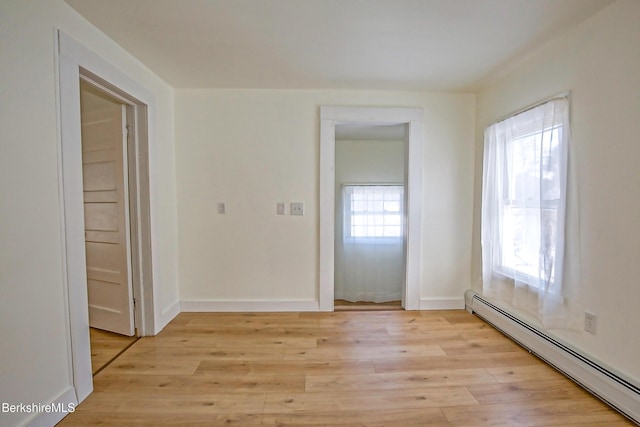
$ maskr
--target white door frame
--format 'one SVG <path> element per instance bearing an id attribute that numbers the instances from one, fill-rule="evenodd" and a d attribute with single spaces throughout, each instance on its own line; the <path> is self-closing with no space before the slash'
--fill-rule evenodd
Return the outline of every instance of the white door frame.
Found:
<path id="1" fill-rule="evenodd" d="M 128 148 L 131 228 L 133 289 L 137 300 L 135 318 L 138 335 L 153 335 L 155 314 L 151 259 L 151 239 L 149 177 L 149 130 L 153 128 L 155 105 L 153 95 L 143 86 L 59 30 L 56 41 L 58 54 L 57 58 L 60 137 L 58 159 L 61 205 L 66 296 L 68 305 L 69 343 L 70 364 L 72 375 L 71 381 L 78 403 L 84 400 L 93 390 L 89 329 L 84 232 L 80 100 L 80 78 L 87 80 L 127 104 L 127 117 L 134 125 L 132 143 Z"/>
<path id="2" fill-rule="evenodd" d="M 356 123 L 385 124 L 403 124 L 407 126 L 406 172 L 407 176 L 406 249 L 405 285 L 403 291 L 404 309 L 409 310 L 418 310 L 420 306 L 420 275 L 422 199 L 422 178 L 424 135 L 424 114 L 422 108 L 369 107 L 345 106 L 322 106 L 320 113 L 321 118 L 320 133 L 320 231 L 319 310 L 324 311 L 333 311 L 334 305 L 335 182 L 335 128 L 337 124 Z"/>

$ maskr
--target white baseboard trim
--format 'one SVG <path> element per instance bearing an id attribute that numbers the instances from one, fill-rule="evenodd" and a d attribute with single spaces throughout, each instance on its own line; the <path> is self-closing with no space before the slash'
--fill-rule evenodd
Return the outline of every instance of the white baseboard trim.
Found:
<path id="1" fill-rule="evenodd" d="M 180 308 L 182 312 L 292 312 L 299 311 L 303 312 L 314 311 L 319 311 L 319 302 L 316 300 L 283 300 L 279 301 L 273 300 L 188 300 L 180 302 Z"/>
<path id="2" fill-rule="evenodd" d="M 469 289 L 465 294 L 466 308 L 469 312 L 476 314 L 518 343 L 596 396 L 635 422 L 640 424 L 640 384 L 625 376 L 567 343 L 550 333 L 528 322 L 516 313 L 499 305 Z"/>
<path id="3" fill-rule="evenodd" d="M 49 427 L 54 426 L 64 418 L 69 413 L 74 411 L 78 403 L 77 401 L 75 389 L 73 386 L 69 386 L 66 390 L 59 395 L 53 402 L 48 403 L 43 403 L 43 412 L 40 412 L 33 416 L 25 425 L 29 427 Z"/>
<path id="4" fill-rule="evenodd" d="M 181 301 L 176 301 L 167 308 L 161 312 L 160 318 L 156 321 L 154 334 L 158 334 L 163 328 L 181 312 Z"/>
<path id="5" fill-rule="evenodd" d="M 464 298 L 420 298 L 419 310 L 438 310 L 461 309 L 465 309 L 465 302 Z"/>

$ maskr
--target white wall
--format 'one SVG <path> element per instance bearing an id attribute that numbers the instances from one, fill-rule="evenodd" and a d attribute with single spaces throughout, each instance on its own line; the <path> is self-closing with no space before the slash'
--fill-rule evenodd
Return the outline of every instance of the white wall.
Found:
<path id="1" fill-rule="evenodd" d="M 469 286 L 472 220 L 475 96 L 463 94 L 434 94 L 395 92 L 240 90 L 176 90 L 176 147 L 179 238 L 180 300 L 204 302 L 199 307 L 223 309 L 241 301 L 291 302 L 294 308 L 297 302 L 318 301 L 319 239 L 319 109 L 321 105 L 350 105 L 423 107 L 425 114 L 425 130 L 423 230 L 423 265 L 421 295 L 423 299 L 461 299 L 465 288 Z M 276 216 L 277 201 L 303 201 L 306 209 L 305 217 Z M 226 202 L 227 215 L 216 214 L 216 202 Z"/>
<path id="2" fill-rule="evenodd" d="M 638 165 L 640 154 L 640 2 L 633 0 L 619 0 L 571 31 L 565 36 L 534 53 L 511 73 L 480 93 L 477 102 L 476 192 L 474 238 L 474 281 L 478 290 L 480 266 L 479 225 L 483 128 L 498 118 L 544 98 L 567 90 L 571 91 L 571 124 L 578 169 L 580 208 L 583 296 L 585 309 L 598 315 L 597 335 L 561 331 L 553 332 L 594 357 L 640 382 L 640 311 L 637 306 L 640 299 L 640 169 Z"/>
<path id="3" fill-rule="evenodd" d="M 2 134 L 0 145 L 0 309 L 0 400 L 8 403 L 50 403 L 67 389 L 71 383 L 68 361 L 68 326 L 64 283 L 63 244 L 58 162 L 59 138 L 56 91 L 54 29 L 58 28 L 85 45 L 147 87 L 156 96 L 157 114 L 157 138 L 151 146 L 153 233 L 156 268 L 156 281 L 161 311 L 177 302 L 176 223 L 173 109 L 173 90 L 131 56 L 78 15 L 61 0 L 3 0 L 0 4 L 0 50 L 2 57 L 0 72 L 0 127 Z M 9 414 L 1 413 L 0 425 L 9 426 L 22 424 L 34 414 Z"/>
<path id="4" fill-rule="evenodd" d="M 335 145 L 336 155 L 335 175 L 336 185 L 336 194 L 340 194 L 341 185 L 345 183 L 403 183 L 405 179 L 405 163 L 404 148 L 405 142 L 401 140 L 337 140 Z"/>

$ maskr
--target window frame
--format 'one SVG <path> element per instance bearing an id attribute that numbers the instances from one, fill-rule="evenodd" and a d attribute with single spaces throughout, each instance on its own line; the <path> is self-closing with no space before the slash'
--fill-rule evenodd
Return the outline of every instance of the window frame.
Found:
<path id="1" fill-rule="evenodd" d="M 490 270 L 497 277 L 512 279 L 534 288 L 545 286 L 553 293 L 560 291 L 561 280 L 556 280 L 558 271 L 563 272 L 564 241 L 560 241 L 558 233 L 562 233 L 566 225 L 565 211 L 566 207 L 566 182 L 569 165 L 567 153 L 570 128 L 569 117 L 569 105 L 565 109 L 551 115 L 551 121 L 545 114 L 544 119 L 535 126 L 536 120 L 525 116 L 520 123 L 513 123 L 495 131 L 496 143 L 501 144 L 495 151 L 493 161 L 496 165 L 501 161 L 500 169 L 494 169 L 500 174 L 501 186 L 497 185 L 494 190 L 498 199 L 495 209 L 499 210 L 500 219 L 495 219 L 496 223 L 491 227 L 497 230 L 500 242 L 496 250 L 492 251 Z M 549 270 L 540 267 L 544 261 L 540 259 L 532 259 L 531 265 L 538 266 L 537 274 L 522 268 L 518 268 L 517 264 L 505 262 L 505 251 L 509 248 L 514 248 L 514 238 L 506 245 L 505 227 L 506 209 L 519 207 L 525 208 L 529 207 L 534 208 L 541 222 L 543 211 L 552 209 L 555 219 L 549 242 L 553 245 L 553 260 Z M 548 151 L 549 155 L 555 150 L 554 159 L 557 163 L 557 175 L 554 179 L 559 179 L 559 198 L 545 200 L 539 195 L 533 202 L 517 197 L 510 186 L 515 184 L 516 174 L 509 164 L 510 149 L 507 145 L 532 136 L 540 138 L 534 143 L 540 148 L 536 150 L 545 150 L 544 144 L 549 144 Z M 501 121 L 510 120 L 529 111 L 552 102 L 556 99 L 550 99 L 506 118 L 491 126 L 497 126 Z M 549 157 L 540 156 L 537 162 L 540 174 L 536 177 L 542 188 L 543 173 Z M 537 256 L 541 256 L 542 242 L 538 247 Z M 545 143 L 545 134 L 551 135 Z M 526 167 L 521 170 L 526 173 Z M 486 217 L 483 212 L 483 222 Z M 510 236 L 516 236 L 515 231 Z"/>
<path id="2" fill-rule="evenodd" d="M 342 207 L 343 229 L 343 241 L 349 244 L 362 243 L 360 244 L 387 243 L 392 244 L 404 239 L 405 231 L 405 210 L 406 200 L 405 196 L 406 190 L 405 183 L 346 183 L 342 185 Z M 358 236 L 360 235 L 353 235 L 353 229 L 352 220 L 355 214 L 361 211 L 355 211 L 351 208 L 353 193 L 349 193 L 350 197 L 347 197 L 347 192 L 349 188 L 353 188 L 357 187 L 360 188 L 365 187 L 389 187 L 387 188 L 396 187 L 400 189 L 399 200 L 400 206 L 397 214 L 389 214 L 386 216 L 397 215 L 400 217 L 400 224 L 387 225 L 390 227 L 400 227 L 400 233 L 397 235 L 386 236 L 372 235 Z M 373 211 L 378 214 L 384 217 L 385 213 L 384 209 L 381 211 Z M 365 225 L 365 227 L 373 227 L 370 225 Z M 387 227 L 384 223 L 381 227 Z M 384 204 L 384 199 L 380 201 Z"/>

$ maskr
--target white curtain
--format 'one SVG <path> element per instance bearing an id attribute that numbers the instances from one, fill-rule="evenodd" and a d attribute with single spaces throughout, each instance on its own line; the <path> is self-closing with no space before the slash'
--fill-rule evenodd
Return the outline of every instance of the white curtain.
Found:
<path id="1" fill-rule="evenodd" d="M 536 315 L 546 328 L 580 329 L 580 308 L 579 279 L 580 265 L 578 239 L 579 235 L 576 184 L 570 165 L 569 103 L 567 98 L 558 98 L 489 126 L 485 132 L 482 215 L 483 293 Z"/>
<path id="2" fill-rule="evenodd" d="M 396 301 L 401 299 L 404 268 L 404 187 L 400 185 L 344 185 L 342 192 L 341 214 L 342 235 L 336 246 L 336 257 L 335 298 L 355 302 L 359 301 L 376 302 Z"/>

